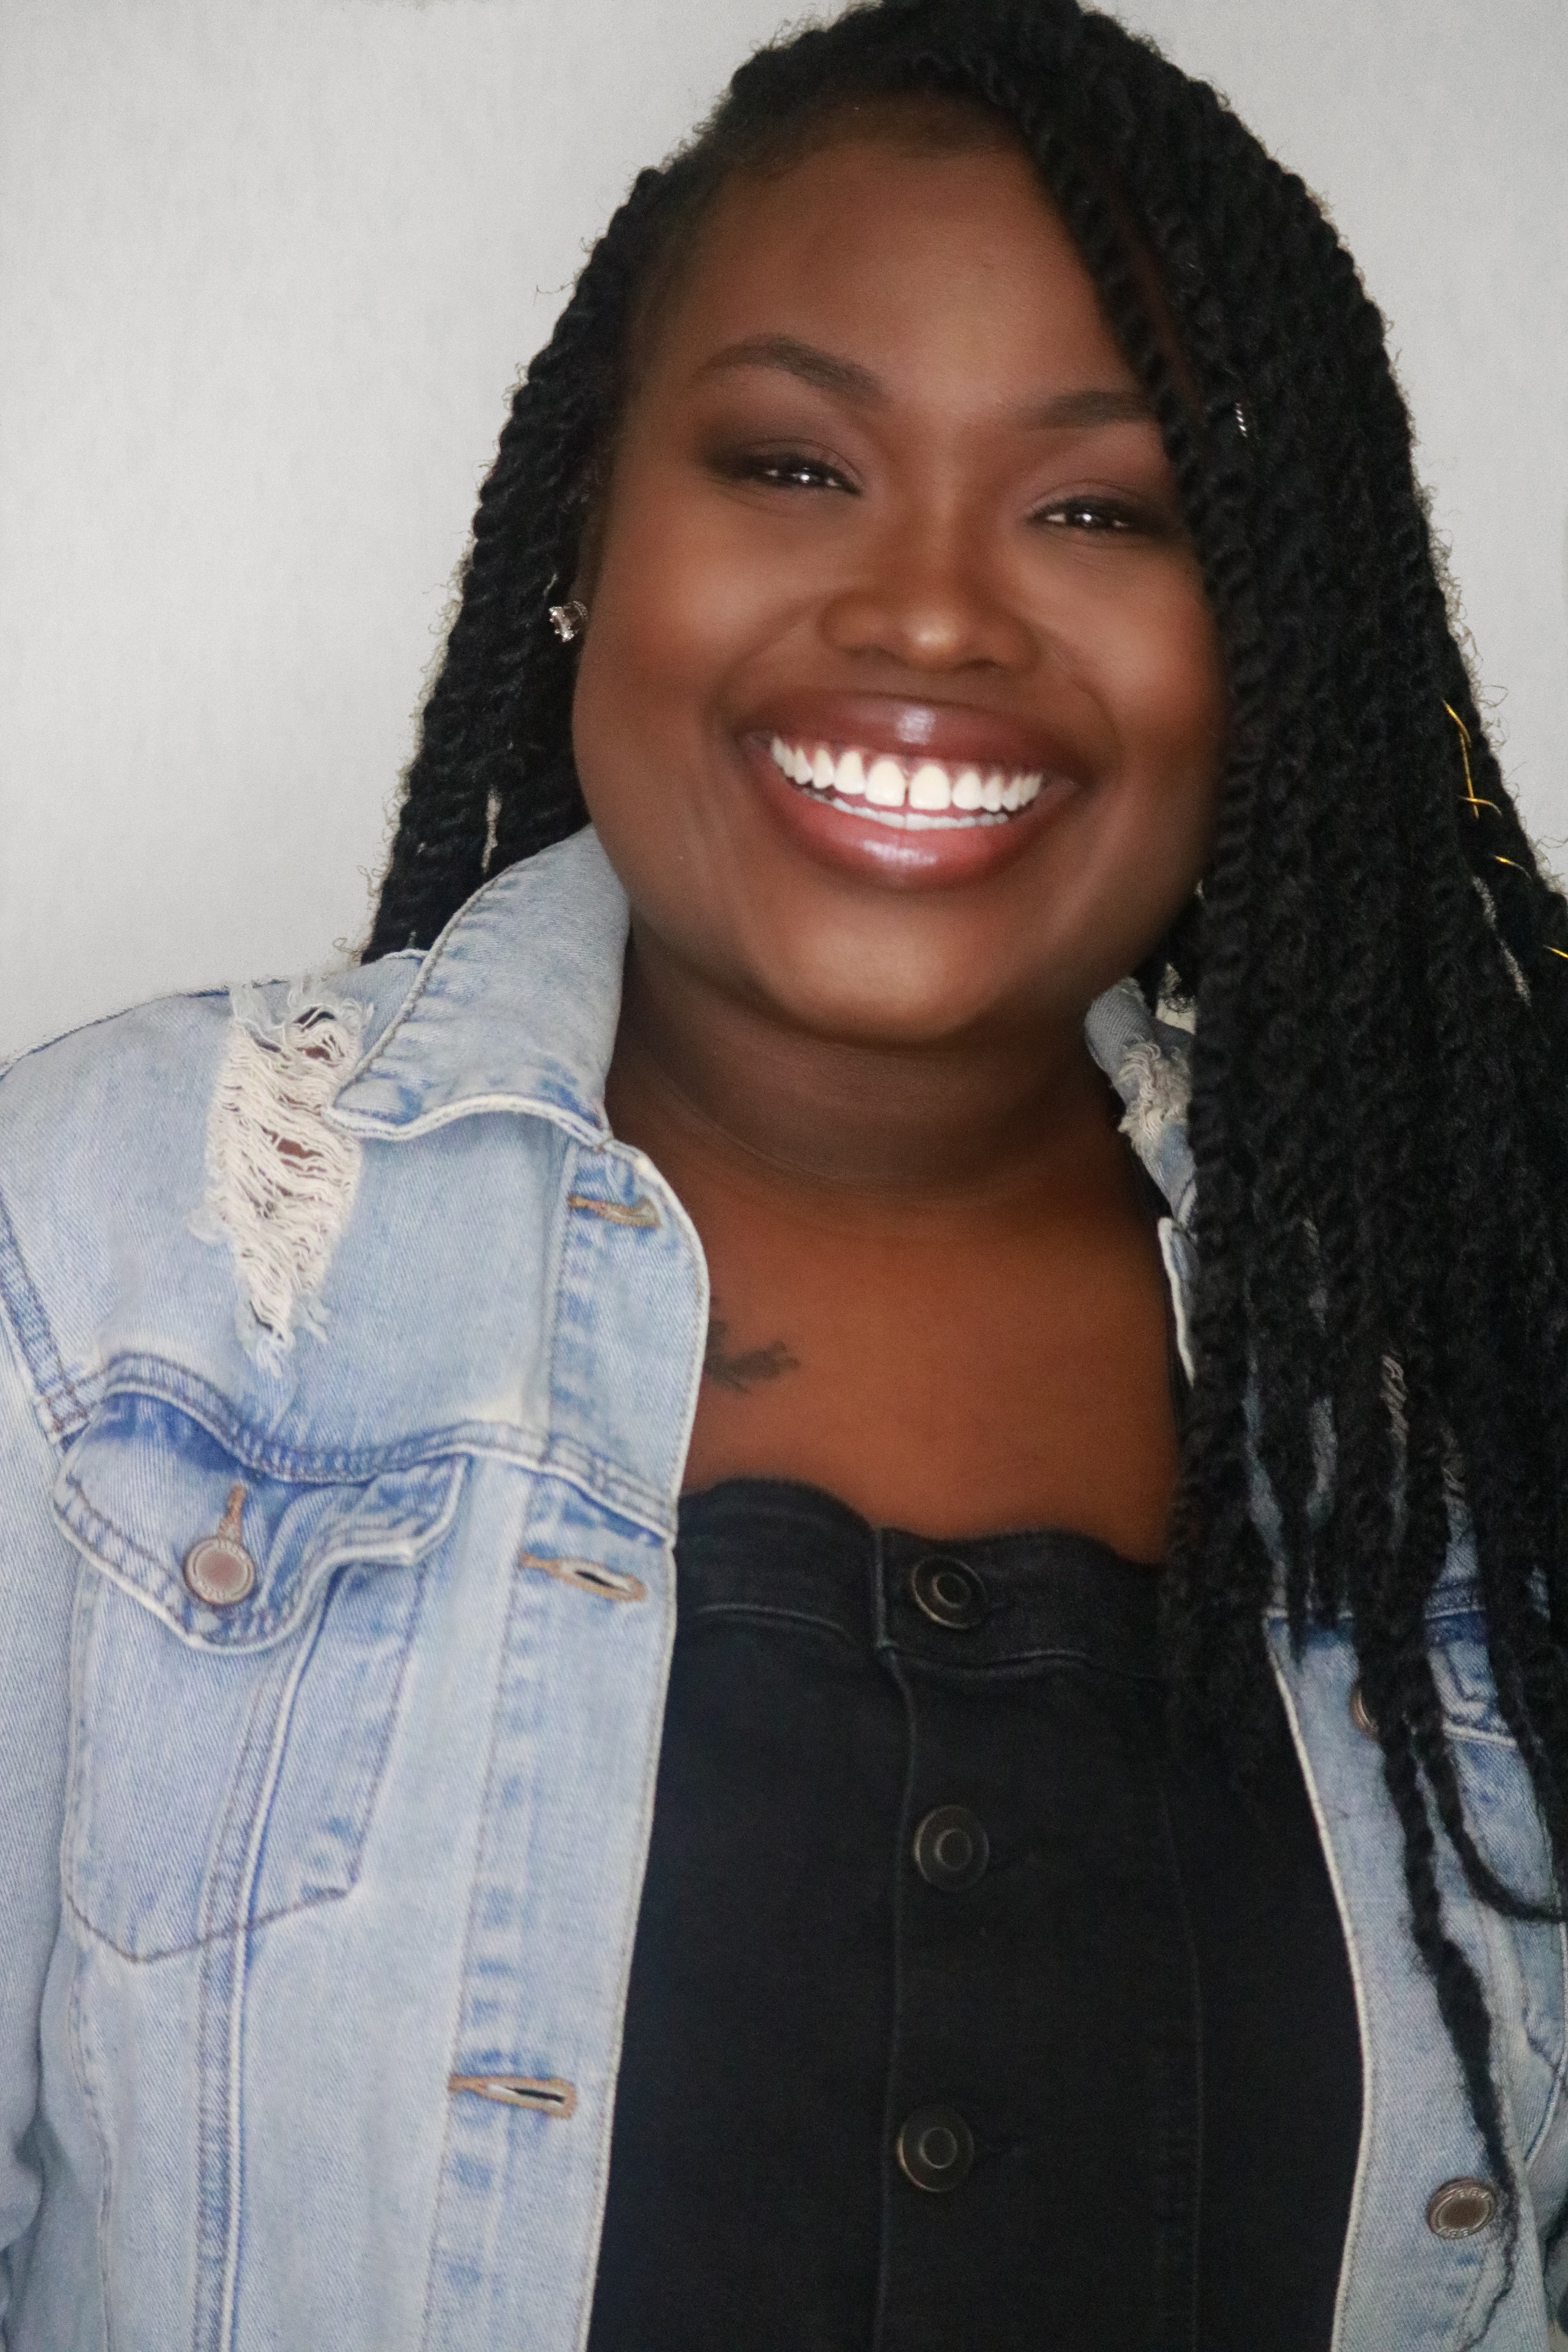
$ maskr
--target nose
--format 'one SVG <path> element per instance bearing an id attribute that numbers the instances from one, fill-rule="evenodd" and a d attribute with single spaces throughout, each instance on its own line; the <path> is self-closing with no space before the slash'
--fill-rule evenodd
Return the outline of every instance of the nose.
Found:
<path id="1" fill-rule="evenodd" d="M 1033 631 L 1007 597 L 1005 583 L 969 533 L 949 518 L 911 515 L 860 549 L 856 572 L 830 597 L 822 614 L 823 631 L 837 651 L 919 673 L 937 674 L 984 669 L 1015 672 L 1031 664 L 1037 652 Z"/>

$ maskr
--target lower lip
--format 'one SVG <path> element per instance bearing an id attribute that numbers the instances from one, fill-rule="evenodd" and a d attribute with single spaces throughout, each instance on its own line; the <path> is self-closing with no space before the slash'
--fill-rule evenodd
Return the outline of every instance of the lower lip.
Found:
<path id="1" fill-rule="evenodd" d="M 777 766 L 764 740 L 748 737 L 742 746 L 749 769 L 771 813 L 796 845 L 821 863 L 845 874 L 875 880 L 887 887 L 912 889 L 951 887 L 976 880 L 1012 862 L 1077 788 L 1070 779 L 1048 773 L 1030 806 L 998 822 L 903 827 L 843 807 L 826 795 L 790 782 Z"/>

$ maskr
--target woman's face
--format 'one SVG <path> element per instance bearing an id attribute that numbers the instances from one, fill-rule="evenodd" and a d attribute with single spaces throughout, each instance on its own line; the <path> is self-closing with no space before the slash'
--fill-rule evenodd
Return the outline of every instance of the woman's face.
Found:
<path id="1" fill-rule="evenodd" d="M 1072 1016 L 1146 954 L 1193 891 L 1211 840 L 1226 701 L 1216 640 L 1160 437 L 1071 243 L 1024 155 L 1009 147 L 920 154 L 872 135 L 844 138 L 776 176 L 740 176 L 722 192 L 662 313 L 615 456 L 595 551 L 574 714 L 577 761 L 590 812 L 631 899 L 638 949 L 798 1028 L 850 1042 L 912 1046 Z"/>

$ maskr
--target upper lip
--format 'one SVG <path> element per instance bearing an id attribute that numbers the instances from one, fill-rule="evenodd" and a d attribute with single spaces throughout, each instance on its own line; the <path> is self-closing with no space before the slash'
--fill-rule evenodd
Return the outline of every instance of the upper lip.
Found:
<path id="1" fill-rule="evenodd" d="M 742 730 L 750 735 L 776 736 L 807 748 L 820 744 L 842 751 L 853 747 L 910 762 L 927 759 L 950 766 L 973 765 L 1011 771 L 1074 772 L 1079 763 L 1065 739 L 1048 728 L 972 706 L 885 694 L 804 691 L 771 698 Z"/>

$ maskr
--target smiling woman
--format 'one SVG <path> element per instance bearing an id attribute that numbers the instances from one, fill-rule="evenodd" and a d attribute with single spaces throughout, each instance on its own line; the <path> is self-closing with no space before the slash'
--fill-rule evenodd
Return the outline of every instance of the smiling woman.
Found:
<path id="1" fill-rule="evenodd" d="M 1028 156 L 985 117 L 924 105 L 856 111 L 794 167 L 737 175 L 713 205 L 650 331 L 578 583 L 588 611 L 574 699 L 574 751 L 589 812 L 633 906 L 633 947 L 608 1097 L 616 1131 L 646 1147 L 696 1218 L 717 1294 L 751 1326 L 789 1328 L 803 1376 L 747 1402 L 704 1391 L 688 1458 L 689 1486 L 750 1472 L 809 1479 L 878 1520 L 950 1534 L 991 1526 L 1073 1526 L 1152 1561 L 1162 1558 L 1174 1472 L 1158 1251 L 1081 1032 L 1084 1006 L 1142 960 L 1192 896 L 1211 841 L 1226 695 L 1215 628 L 1160 432 Z"/>
<path id="2" fill-rule="evenodd" d="M 748 2352 L 1228 2352 L 1539 2347 L 1568 2294 L 1568 1557 L 1567 909 L 1538 873 L 1491 755 L 1442 600 L 1377 317 L 1317 207 L 1207 90 L 1074 0 L 882 0 L 757 55 L 690 146 L 635 184 L 513 404 L 411 770 L 370 954 L 347 978 L 157 1005 L 23 1060 L 0 1087 L 0 1754 L 8 1870 L 0 1921 L 0 2273 L 15 2352 L 101 2342 Z"/>

